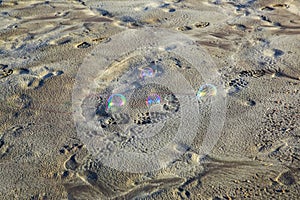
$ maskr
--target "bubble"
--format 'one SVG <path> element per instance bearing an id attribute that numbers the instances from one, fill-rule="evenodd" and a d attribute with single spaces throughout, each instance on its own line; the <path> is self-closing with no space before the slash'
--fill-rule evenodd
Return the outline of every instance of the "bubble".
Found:
<path id="1" fill-rule="evenodd" d="M 146 102 L 147 106 L 151 106 L 156 104 L 160 104 L 161 100 L 161 97 L 159 95 L 155 94 L 150 94 L 148 97 Z"/>
<path id="2" fill-rule="evenodd" d="M 155 75 L 155 74 L 154 70 L 150 67 L 145 67 L 139 70 L 141 70 L 140 75 L 140 76 L 143 80 L 145 77 L 154 77 Z"/>
<path id="3" fill-rule="evenodd" d="M 117 112 L 121 110 L 124 106 L 126 104 L 126 100 L 125 96 L 124 96 L 121 94 L 113 94 L 108 98 L 107 103 L 107 111 L 112 112 Z"/>
<path id="4" fill-rule="evenodd" d="M 199 88 L 199 89 L 197 93 L 197 98 L 200 100 L 204 100 L 213 96 L 216 96 L 217 92 L 217 90 L 215 86 L 211 84 L 205 84 L 203 85 Z"/>

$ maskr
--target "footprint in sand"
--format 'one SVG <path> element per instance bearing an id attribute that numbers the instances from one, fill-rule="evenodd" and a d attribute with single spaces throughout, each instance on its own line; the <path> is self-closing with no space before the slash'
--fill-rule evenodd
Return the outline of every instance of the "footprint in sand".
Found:
<path id="1" fill-rule="evenodd" d="M 192 30 L 192 27 L 188 26 L 183 26 L 176 28 L 180 31 L 187 31 Z"/>
<path id="2" fill-rule="evenodd" d="M 0 73 L 0 78 L 4 78 L 10 76 L 13 72 L 13 70 L 11 69 L 7 70 L 3 69 L 5 70 L 1 70 Z"/>
<path id="3" fill-rule="evenodd" d="M 277 58 L 283 55 L 285 53 L 281 50 L 277 49 L 268 49 L 264 50 L 263 54 L 266 56 L 274 58 Z"/>
<path id="4" fill-rule="evenodd" d="M 79 164 L 76 160 L 76 154 L 73 155 L 66 161 L 64 165 L 65 165 L 66 170 L 76 170 L 79 165 Z"/>
<path id="5" fill-rule="evenodd" d="M 8 69 L 8 65 L 2 64 L 0 64 L 0 79 L 5 78 L 11 75 L 12 73 L 13 75 L 13 70 L 12 69 Z"/>
<path id="6" fill-rule="evenodd" d="M 9 144 L 7 144 L 7 143 L 4 139 L 2 135 L 0 138 L 0 159 L 4 159 L 10 154 L 12 146 Z"/>
<path id="7" fill-rule="evenodd" d="M 64 73 L 63 72 L 63 71 L 58 70 L 54 70 L 49 68 L 45 66 L 46 67 L 38 67 L 27 69 L 22 68 L 18 69 L 15 69 L 14 72 L 15 76 L 18 76 L 19 81 L 18 82 L 21 87 L 25 88 L 36 89 L 40 87 L 44 84 L 46 80 L 52 77 L 58 76 Z"/>
<path id="8" fill-rule="evenodd" d="M 290 186 L 291 185 L 295 183 L 296 181 L 296 180 L 292 172 L 290 171 L 286 171 L 281 173 L 280 173 L 278 177 L 276 178 L 278 182 L 284 185 Z"/>
<path id="9" fill-rule="evenodd" d="M 198 22 L 193 25 L 197 28 L 203 28 L 208 26 L 211 24 L 208 22 Z"/>

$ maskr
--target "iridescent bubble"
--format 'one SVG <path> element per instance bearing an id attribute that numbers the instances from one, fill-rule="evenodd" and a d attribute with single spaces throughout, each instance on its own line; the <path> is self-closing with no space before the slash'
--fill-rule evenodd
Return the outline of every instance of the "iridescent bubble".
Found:
<path id="1" fill-rule="evenodd" d="M 202 85 L 199 89 L 197 93 L 197 97 L 199 100 L 204 99 L 206 99 L 213 96 L 216 96 L 217 92 L 217 90 L 215 86 L 211 84 L 206 84 Z"/>
<path id="2" fill-rule="evenodd" d="M 155 71 L 150 67 L 145 67 L 139 70 L 142 72 L 140 72 L 140 76 L 143 80 L 145 77 L 154 77 L 155 75 Z"/>
<path id="3" fill-rule="evenodd" d="M 148 97 L 146 102 L 147 106 L 151 106 L 156 104 L 160 104 L 161 100 L 161 97 L 159 95 L 155 94 L 150 94 Z"/>
<path id="4" fill-rule="evenodd" d="M 126 100 L 125 96 L 124 96 L 121 94 L 113 94 L 108 98 L 107 102 L 107 106 L 106 107 L 107 111 L 112 112 L 117 112 L 121 110 L 124 106 L 126 104 Z"/>

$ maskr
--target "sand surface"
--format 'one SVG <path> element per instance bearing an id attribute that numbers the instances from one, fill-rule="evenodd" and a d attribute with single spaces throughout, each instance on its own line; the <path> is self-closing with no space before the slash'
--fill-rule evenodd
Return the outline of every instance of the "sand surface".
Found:
<path id="1" fill-rule="evenodd" d="M 160 200 L 175 199 L 211 200 L 226 199 L 284 199 L 295 200 L 300 198 L 300 44 L 300 1 L 296 0 L 121 0 L 68 0 L 62 1 L 0 0 L 0 199 L 15 199 L 124 200 L 156 199 Z M 108 111 L 106 102 L 112 94 L 123 94 L 127 101 L 122 111 Z M 216 93 L 206 99 L 197 99 L 196 94 L 200 86 L 208 83 L 216 86 Z M 149 97 L 153 98 L 160 96 L 161 101 L 152 106 L 144 103 Z M 141 79 L 141 70 L 153 70 L 154 75 Z"/>

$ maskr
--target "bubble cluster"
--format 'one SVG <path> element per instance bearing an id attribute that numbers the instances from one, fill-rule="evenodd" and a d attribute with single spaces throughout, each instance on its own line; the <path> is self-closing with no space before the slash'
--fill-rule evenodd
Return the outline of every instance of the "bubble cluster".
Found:
<path id="1" fill-rule="evenodd" d="M 205 84 L 201 86 L 198 91 L 196 97 L 197 95 L 198 100 L 204 100 L 213 96 L 216 96 L 217 92 L 217 90 L 215 86 L 211 84 Z"/>
<path id="2" fill-rule="evenodd" d="M 108 98 L 107 103 L 106 110 L 109 112 L 117 112 L 121 110 L 122 110 L 122 109 L 126 103 L 126 97 L 121 94 L 113 94 Z"/>
<path id="3" fill-rule="evenodd" d="M 91 52 L 94 56 L 89 56 L 84 61 L 78 72 L 72 95 L 72 107 L 74 111 L 74 119 L 78 135 L 91 154 L 105 166 L 121 171 L 132 173 L 145 173 L 166 168 L 175 161 L 181 158 L 186 151 L 185 147 L 192 146 L 201 124 L 208 122 L 201 137 L 202 144 L 197 152 L 201 155 L 206 155 L 213 149 L 221 132 L 226 115 L 226 93 L 217 83 L 221 83 L 221 78 L 216 71 L 215 65 L 207 52 L 203 49 L 190 37 L 176 31 L 149 27 L 138 29 L 129 29 L 111 37 L 111 43 L 102 43 Z M 188 74 L 171 66 L 175 57 L 192 69 L 193 73 Z M 208 83 L 216 83 L 216 87 L 207 84 L 195 90 L 194 84 L 201 81 Z M 213 101 L 209 101 L 202 103 L 205 97 L 212 97 Z M 206 115 L 201 114 L 202 111 L 210 113 Z M 97 95 L 86 98 L 92 93 Z M 201 98 L 201 104 L 197 101 Z"/>
<path id="4" fill-rule="evenodd" d="M 144 67 L 140 69 L 140 78 L 144 79 L 146 77 L 154 77 L 155 75 L 155 71 L 150 67 Z"/>
<path id="5" fill-rule="evenodd" d="M 148 107 L 152 106 L 156 104 L 160 104 L 161 102 L 161 97 L 159 95 L 155 94 L 150 94 L 147 98 L 146 103 Z"/>

